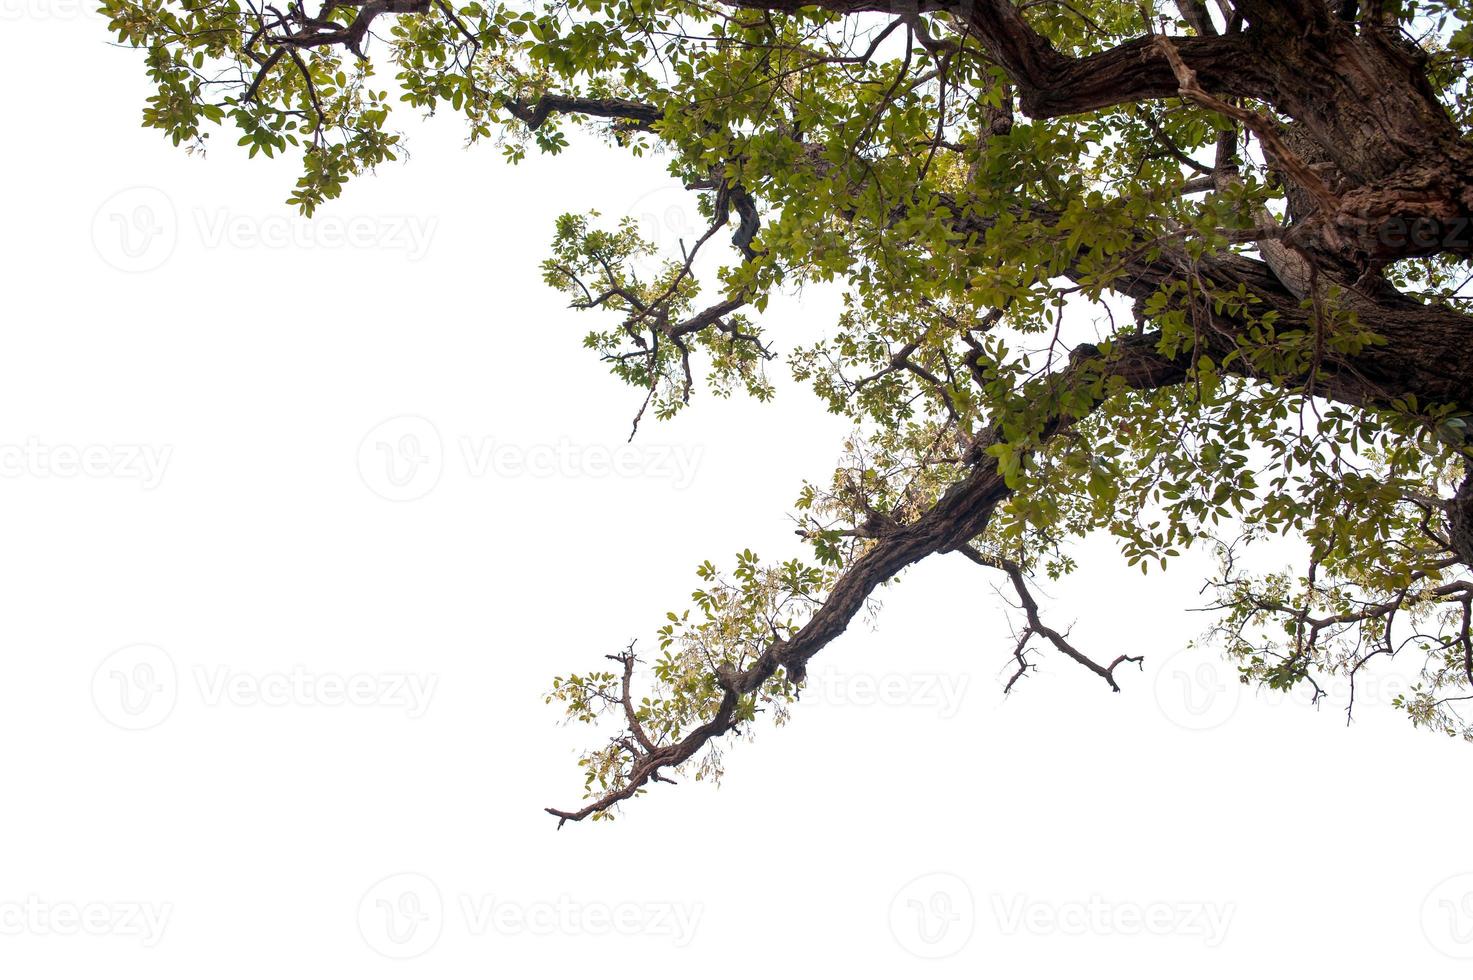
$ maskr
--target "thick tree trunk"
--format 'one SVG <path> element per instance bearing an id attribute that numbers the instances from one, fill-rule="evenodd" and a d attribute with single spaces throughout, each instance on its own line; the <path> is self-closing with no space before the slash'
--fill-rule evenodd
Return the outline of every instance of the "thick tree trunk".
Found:
<path id="1" fill-rule="evenodd" d="M 1457 493 L 1448 505 L 1448 519 L 1450 542 L 1455 552 L 1463 563 L 1473 569 L 1473 463 L 1466 466 L 1465 476 Z"/>
<path id="2" fill-rule="evenodd" d="M 1317 148 L 1315 169 L 1339 202 L 1332 214 L 1310 215 L 1300 235 L 1301 244 L 1348 271 L 1375 270 L 1396 259 L 1445 253 L 1473 256 L 1473 230 L 1467 226 L 1473 211 L 1473 151 L 1426 83 L 1424 55 L 1397 36 L 1375 28 L 1357 33 L 1351 25 L 1336 21 L 1326 29 L 1309 37 L 1290 32 L 1273 50 L 1277 56 L 1268 101 L 1295 121 L 1301 142 L 1312 141 Z"/>

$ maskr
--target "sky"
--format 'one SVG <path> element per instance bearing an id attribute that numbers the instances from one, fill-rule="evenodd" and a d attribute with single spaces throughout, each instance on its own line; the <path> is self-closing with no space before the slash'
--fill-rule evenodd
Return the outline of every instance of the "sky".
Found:
<path id="1" fill-rule="evenodd" d="M 554 675 L 597 668 L 632 640 L 647 653 L 667 610 L 685 608 L 697 565 L 750 548 L 774 560 L 798 553 L 789 516 L 802 481 L 829 475 L 849 427 L 783 374 L 774 403 L 710 398 L 626 441 L 639 394 L 611 378 L 580 341 L 594 322 L 541 283 L 538 266 L 561 212 L 636 216 L 668 246 L 696 217 L 658 158 L 638 160 L 584 139 L 567 154 L 508 167 L 492 145 L 466 149 L 455 119 L 402 119 L 410 152 L 304 222 L 285 206 L 294 164 L 243 160 L 226 145 L 192 158 L 137 124 L 146 86 L 139 55 L 107 46 L 103 20 L 72 0 L 3 0 L 0 119 L 8 135 L 4 326 L 0 328 L 0 719 L 10 794 L 0 813 L 0 972 L 23 977 L 408 976 L 747 974 L 755 970 L 946 977 L 1049 975 L 1238 977 L 1251 970 L 1465 977 L 1473 954 L 1473 852 L 1463 828 L 1473 798 L 1467 745 L 1413 730 L 1385 705 L 1401 689 L 1394 673 L 1367 686 L 1353 726 L 1338 708 L 1239 687 L 1230 668 L 1186 644 L 1209 626 L 1198 595 L 1207 555 L 1142 578 L 1102 539 L 1079 546 L 1080 573 L 1041 587 L 1046 613 L 1095 659 L 1145 655 L 1117 695 L 1055 654 L 1005 699 L 1011 639 L 999 578 L 955 556 L 928 559 L 887 591 L 875 622 L 856 623 L 812 664 L 814 682 L 786 726 L 730 747 L 722 785 L 660 785 L 607 824 L 557 826 L 541 808 L 577 804 L 587 731 L 565 727 L 543 697 Z M 783 350 L 823 332 L 839 305 L 832 289 L 777 300 L 762 319 Z"/>

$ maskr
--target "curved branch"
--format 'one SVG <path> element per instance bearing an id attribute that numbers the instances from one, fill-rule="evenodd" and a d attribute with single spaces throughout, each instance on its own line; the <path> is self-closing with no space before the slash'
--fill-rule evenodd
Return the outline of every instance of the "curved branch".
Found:
<path id="1" fill-rule="evenodd" d="M 1116 694 L 1121 690 L 1114 678 L 1114 670 L 1124 662 L 1143 664 L 1144 656 L 1119 656 L 1106 668 L 1082 653 L 1068 641 L 1067 637 L 1042 622 L 1038 605 L 1029 588 L 1021 568 L 1017 563 L 1005 558 L 988 558 L 968 544 L 956 549 L 977 564 L 1002 570 L 1007 574 L 1022 605 L 1028 624 L 1025 634 L 1036 634 L 1048 639 L 1055 648 L 1103 679 Z M 1008 685 L 1009 690 L 1022 671 L 1023 667 Z M 1021 642 L 1015 658 L 1021 660 Z"/>
<path id="2" fill-rule="evenodd" d="M 535 131 L 554 113 L 568 113 L 620 120 L 629 128 L 653 132 L 653 125 L 663 117 L 663 111 L 649 103 L 620 98 L 594 99 L 548 93 L 542 95 L 534 102 L 512 97 L 505 97 L 502 104 L 516 118 Z"/>
<path id="3" fill-rule="evenodd" d="M 844 631 L 876 587 L 928 555 L 958 550 L 984 531 L 996 507 L 1013 493 L 984 450 L 997 436 L 988 432 L 974 448 L 975 462 L 970 474 L 949 488 L 936 503 L 910 524 L 891 524 L 879 534 L 872 547 L 851 564 L 807 623 L 786 640 L 776 639 L 745 670 L 719 669 L 714 673 L 724 694 L 712 718 L 678 741 L 638 757 L 620 786 L 578 810 L 546 809 L 562 823 L 582 820 L 628 799 L 659 775 L 659 770 L 683 764 L 714 739 L 734 729 L 741 697 L 754 692 L 781 670 L 795 683 L 803 683 L 809 661 Z M 1076 350 L 1067 369 L 1038 382 L 1039 392 L 1080 384 L 1103 373 L 1122 379 L 1128 388 L 1154 388 L 1184 381 L 1186 369 L 1154 351 L 1157 335 L 1147 335 L 1121 347 L 1109 361 L 1103 361 L 1098 350 L 1087 344 Z M 1044 426 L 1050 436 L 1078 418 L 1058 413 Z"/>

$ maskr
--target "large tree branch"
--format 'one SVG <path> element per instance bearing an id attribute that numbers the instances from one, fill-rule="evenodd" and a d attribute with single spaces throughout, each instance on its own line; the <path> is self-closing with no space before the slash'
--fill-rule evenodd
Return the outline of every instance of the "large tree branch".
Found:
<path id="1" fill-rule="evenodd" d="M 996 436 L 989 432 L 976 445 L 971 473 L 948 489 L 936 503 L 910 524 L 891 524 L 879 534 L 872 546 L 848 567 L 807 623 L 787 639 L 775 639 L 744 671 L 718 667 L 715 675 L 724 694 L 711 719 L 677 741 L 637 755 L 620 786 L 578 810 L 547 809 L 562 822 L 581 820 L 626 800 L 659 776 L 660 770 L 683 764 L 714 739 L 734 729 L 740 698 L 756 691 L 781 669 L 796 683 L 804 681 L 809 661 L 844 631 L 876 587 L 927 555 L 957 550 L 984 531 L 996 507 L 1013 492 L 984 451 Z M 1108 362 L 1102 360 L 1097 349 L 1087 345 L 1077 349 L 1067 369 L 1040 382 L 1040 389 L 1077 385 L 1103 370 L 1133 388 L 1155 388 L 1185 380 L 1186 369 L 1156 353 L 1154 334 L 1122 346 Z M 1077 419 L 1065 415 L 1055 415 L 1044 425 L 1049 435 Z"/>
<path id="2" fill-rule="evenodd" d="M 509 112 L 533 130 L 538 129 L 553 113 L 567 113 L 615 119 L 632 128 L 648 131 L 663 115 L 660 109 L 649 103 L 620 98 L 585 98 L 549 93 L 541 96 L 534 102 L 516 98 L 506 98 L 503 103 Z"/>
<path id="3" fill-rule="evenodd" d="M 1038 119 L 1082 113 L 1133 102 L 1176 97 L 1178 85 L 1174 69 L 1150 36 L 1137 37 L 1095 54 L 1075 58 L 1061 53 L 1026 23 L 1018 9 L 1007 0 L 969 0 L 957 7 L 957 15 L 965 18 L 966 31 L 976 37 L 990 58 L 1006 71 L 1017 89 L 1024 112 Z M 1262 40 L 1248 33 L 1228 36 L 1188 36 L 1173 39 L 1182 61 L 1189 66 L 1207 91 L 1234 96 L 1260 98 L 1269 93 L 1268 81 L 1261 64 Z"/>
<path id="4" fill-rule="evenodd" d="M 1006 0 L 816 0 L 724 0 L 729 6 L 791 13 L 810 6 L 838 13 L 885 12 L 914 16 L 924 13 L 947 13 L 959 30 L 975 38 L 989 59 L 1005 71 L 1017 89 L 1024 111 L 1037 119 L 1083 113 L 1130 102 L 1177 97 L 1178 84 L 1173 69 L 1148 35 L 1129 40 L 1102 52 L 1076 57 L 1063 53 L 1026 21 L 1018 7 Z M 1262 68 L 1263 39 L 1249 34 L 1225 36 L 1188 36 L 1174 39 L 1182 56 L 1209 92 L 1245 97 L 1263 97 L 1267 92 L 1267 77 Z"/>
<path id="5" fill-rule="evenodd" d="M 636 753 L 617 788 L 577 810 L 547 809 L 562 822 L 582 820 L 627 800 L 651 782 L 663 779 L 660 770 L 680 766 L 712 741 L 736 728 L 739 703 L 782 670 L 795 682 L 802 683 L 809 661 L 844 631 L 876 587 L 927 555 L 961 550 L 984 531 L 996 509 L 1013 492 L 984 449 L 998 438 L 991 430 L 973 444 L 970 471 L 915 520 L 907 524 L 885 523 L 872 544 L 839 578 L 826 600 L 791 638 L 774 640 L 746 669 L 719 668 L 714 672 L 723 694 L 712 718 L 678 741 Z M 1469 318 L 1450 310 L 1421 306 L 1393 292 L 1360 297 L 1365 316 L 1388 341 L 1350 356 L 1325 359 L 1297 383 L 1310 393 L 1362 407 L 1389 408 L 1395 398 L 1415 390 L 1422 399 L 1467 405 L 1473 395 L 1473 358 L 1450 356 L 1469 335 Z M 1263 262 L 1229 254 L 1189 262 L 1168 248 L 1158 259 L 1136 261 L 1114 284 L 1118 291 L 1141 300 L 1155 293 L 1164 281 L 1190 275 L 1222 286 L 1244 284 L 1280 315 L 1281 326 L 1312 327 L 1311 316 Z M 1186 381 L 1188 358 L 1170 359 L 1157 352 L 1158 334 L 1144 334 L 1119 343 L 1108 359 L 1090 344 L 1076 348 L 1066 369 L 1038 380 L 1029 397 L 1046 404 L 1048 393 L 1084 385 L 1101 376 L 1118 377 L 1129 389 L 1157 389 Z M 1208 305 L 1200 311 L 1203 351 L 1220 358 L 1233 350 L 1245 324 Z M 1222 367 L 1230 373 L 1279 384 L 1295 383 L 1297 379 L 1265 378 L 1248 359 L 1234 358 Z M 1047 441 L 1081 417 L 1057 413 L 1044 421 L 1038 439 Z M 1091 668 L 1112 684 L 1117 662 Z M 1094 663 L 1070 647 L 1058 647 L 1087 666 Z M 1039 631 L 1036 606 L 1030 616 L 1030 628 Z"/>

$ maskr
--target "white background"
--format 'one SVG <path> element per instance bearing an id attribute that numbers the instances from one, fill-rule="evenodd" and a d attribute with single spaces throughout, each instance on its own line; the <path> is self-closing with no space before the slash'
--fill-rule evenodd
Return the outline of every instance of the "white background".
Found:
<path id="1" fill-rule="evenodd" d="M 1147 655 L 1118 696 L 1055 655 L 1005 701 L 1009 630 L 996 578 L 958 558 L 930 559 L 885 594 L 877 629 L 858 623 L 814 663 L 815 685 L 788 726 L 731 749 L 723 785 L 660 786 L 611 824 L 556 826 L 541 807 L 578 804 L 577 751 L 592 734 L 563 726 L 541 698 L 554 674 L 591 668 L 635 637 L 646 652 L 666 610 L 684 608 L 696 564 L 751 547 L 768 559 L 795 552 L 788 512 L 803 478 L 825 479 L 846 429 L 779 368 L 776 404 L 709 398 L 621 450 L 638 398 L 580 346 L 594 316 L 567 310 L 537 272 L 557 213 L 595 208 L 668 228 L 695 218 L 660 162 L 594 146 L 509 169 L 492 146 L 463 150 L 457 121 L 404 119 L 413 159 L 355 183 L 311 225 L 284 206 L 295 165 L 244 160 L 228 144 L 194 160 L 137 124 L 146 86 L 140 55 L 107 47 L 102 19 L 69 0 L 6 0 L 0 54 L 6 148 L 5 321 L 0 348 L 0 606 L 4 611 L 0 714 L 6 790 L 0 809 L 0 974 L 21 977 L 640 975 L 1062 975 L 1239 977 L 1246 971 L 1466 976 L 1473 950 L 1470 748 L 1411 728 L 1381 705 L 1395 685 L 1372 687 L 1351 728 L 1337 709 L 1240 690 L 1227 668 L 1182 649 L 1208 622 L 1193 606 L 1205 558 L 1141 579 L 1101 541 L 1080 549 L 1083 573 L 1048 590 L 1047 609 L 1092 656 Z M 776 303 L 764 321 L 784 349 L 831 323 L 834 296 L 813 292 Z M 413 481 L 392 484 L 383 452 L 423 456 Z M 331 704 L 333 684 L 369 683 L 371 704 Z M 585 472 L 614 450 L 636 470 L 621 476 Z M 415 706 L 391 686 L 411 677 L 430 693 Z M 147 451 L 168 464 L 151 475 L 129 456 Z M 474 451 L 490 445 L 504 463 L 478 468 Z M 330 687 L 278 691 L 294 675 Z"/>

